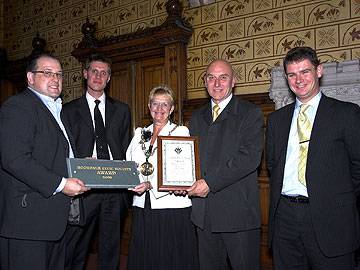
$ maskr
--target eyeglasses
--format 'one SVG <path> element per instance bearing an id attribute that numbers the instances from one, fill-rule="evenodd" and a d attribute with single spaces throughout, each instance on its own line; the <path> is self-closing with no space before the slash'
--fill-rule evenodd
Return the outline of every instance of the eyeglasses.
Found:
<path id="1" fill-rule="evenodd" d="M 61 73 L 54 72 L 46 70 L 40 71 L 42 70 L 37 70 L 39 71 L 33 71 L 31 72 L 35 74 L 37 73 L 41 73 L 47 78 L 57 78 L 58 80 L 63 79 L 63 74 Z"/>
<path id="2" fill-rule="evenodd" d="M 103 77 L 107 77 L 109 74 L 110 73 L 104 70 L 100 70 L 102 71 L 96 69 L 90 68 L 88 68 L 88 70 L 92 75 L 96 77 L 98 76 Z"/>
<path id="3" fill-rule="evenodd" d="M 151 101 L 150 106 L 152 109 L 156 108 L 167 109 L 171 107 L 171 104 L 170 104 L 166 102 L 152 102 Z"/>
<path id="4" fill-rule="evenodd" d="M 296 79 L 298 75 L 304 76 L 305 77 L 311 75 L 311 72 L 315 70 L 315 68 L 310 68 L 302 70 L 300 72 L 296 73 L 287 73 L 286 76 L 289 80 L 294 80 Z"/>
<path id="5" fill-rule="evenodd" d="M 218 81 L 223 82 L 228 82 L 230 79 L 230 75 L 226 74 L 219 75 L 218 77 L 217 77 L 211 74 L 206 74 L 205 76 L 205 80 L 208 82 L 212 82 L 220 80 Z"/>

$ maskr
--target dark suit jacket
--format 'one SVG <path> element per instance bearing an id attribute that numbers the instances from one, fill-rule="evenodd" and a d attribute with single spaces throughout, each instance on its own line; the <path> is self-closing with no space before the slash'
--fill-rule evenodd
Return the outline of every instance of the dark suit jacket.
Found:
<path id="1" fill-rule="evenodd" d="M 60 184 L 62 177 L 67 177 L 66 159 L 69 151 L 68 143 L 63 133 L 52 114 L 42 102 L 31 90 L 27 89 L 21 93 L 8 99 L 1 108 L 0 117 L 0 151 L 1 155 L 0 186 L 0 235 L 4 237 L 35 240 L 59 240 L 65 232 L 69 210 L 70 198 L 61 193 L 54 195 L 52 194 Z M 67 132 L 71 139 L 71 134 Z"/>
<path id="2" fill-rule="evenodd" d="M 93 153 L 94 144 L 95 142 L 93 121 L 92 120 L 89 107 L 85 95 L 64 105 L 62 112 L 62 117 L 69 127 L 74 137 L 77 153 L 76 157 L 80 158 L 91 157 Z M 105 107 L 105 125 L 107 142 L 109 146 L 114 160 L 126 160 L 126 152 L 130 139 L 130 125 L 131 119 L 129 106 L 110 97 L 106 96 Z M 129 195 L 127 191 L 119 191 L 124 194 L 123 199 L 128 208 L 129 203 Z M 86 198 L 87 194 L 83 196 Z"/>
<path id="3" fill-rule="evenodd" d="M 206 198 L 196 197 L 192 199 L 192 220 L 196 226 L 203 228 L 206 214 L 210 219 L 212 232 L 234 232 L 253 229 L 260 227 L 260 215 L 257 170 L 261 158 L 263 142 L 263 119 L 261 110 L 256 106 L 246 101 L 241 100 L 234 96 L 215 122 L 212 122 L 212 112 L 210 103 L 195 112 L 192 116 L 190 126 L 190 135 L 199 137 L 201 172 L 201 177 L 205 179 L 211 191 Z"/>
<path id="4" fill-rule="evenodd" d="M 360 178 L 360 109 L 357 105 L 343 102 L 322 95 L 314 122 L 309 145 L 306 175 L 311 214 L 317 241 L 324 254 L 328 256 L 336 256 L 353 251 L 358 244 L 359 236 L 359 220 L 356 205 L 355 190 L 359 190 Z M 277 207 L 281 193 L 288 140 L 295 102 L 269 115 L 267 134 L 267 163 L 270 174 L 270 204 L 269 227 L 270 245 L 272 240 Z"/>

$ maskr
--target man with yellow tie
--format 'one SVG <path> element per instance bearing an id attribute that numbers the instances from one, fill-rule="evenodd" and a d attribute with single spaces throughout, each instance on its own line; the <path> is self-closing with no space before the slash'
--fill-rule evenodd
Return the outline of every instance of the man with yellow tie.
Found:
<path id="1" fill-rule="evenodd" d="M 359 244 L 359 219 L 356 207 L 356 194 L 360 186 L 360 109 L 357 105 L 330 98 L 321 93 L 319 81 L 323 73 L 323 68 L 314 50 L 308 47 L 298 47 L 290 50 L 284 60 L 284 68 L 289 87 L 296 97 L 296 101 L 270 114 L 268 120 L 266 149 L 267 163 L 270 175 L 269 243 L 273 253 L 275 270 L 354 270 L 354 252 Z"/>
<path id="2" fill-rule="evenodd" d="M 240 99 L 232 94 L 232 90 L 235 85 L 235 74 L 230 64 L 226 60 L 218 59 L 211 62 L 207 68 L 204 80 L 207 91 L 211 97 L 211 101 L 194 113 L 191 118 L 190 125 L 190 134 L 199 138 L 201 177 L 187 190 L 192 199 L 192 213 L 191 218 L 197 229 L 199 252 L 200 270 L 217 270 L 232 269 L 260 270 L 260 226 L 261 222 L 257 173 L 257 168 L 260 163 L 263 145 L 263 116 L 259 107 L 249 102 Z"/>

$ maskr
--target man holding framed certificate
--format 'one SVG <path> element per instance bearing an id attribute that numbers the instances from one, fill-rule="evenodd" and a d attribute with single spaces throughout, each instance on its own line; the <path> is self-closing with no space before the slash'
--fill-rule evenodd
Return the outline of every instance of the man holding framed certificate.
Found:
<path id="1" fill-rule="evenodd" d="M 208 67 L 204 79 L 206 87 L 212 101 L 193 114 L 190 123 L 190 135 L 199 137 L 201 179 L 197 180 L 192 187 L 187 189 L 188 195 L 192 196 L 192 221 L 196 225 L 198 233 L 200 269 L 213 270 L 228 269 L 228 260 L 233 269 L 260 270 L 260 213 L 257 174 L 257 168 L 260 163 L 263 141 L 263 118 L 261 110 L 257 106 L 233 96 L 232 89 L 235 84 L 235 75 L 230 64 L 224 60 L 214 60 Z"/>

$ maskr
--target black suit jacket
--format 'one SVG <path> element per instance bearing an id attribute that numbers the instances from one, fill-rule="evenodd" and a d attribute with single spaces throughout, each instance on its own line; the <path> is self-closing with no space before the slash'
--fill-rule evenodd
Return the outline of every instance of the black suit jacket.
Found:
<path id="1" fill-rule="evenodd" d="M 69 210 L 70 198 L 61 193 L 52 195 L 61 182 L 62 177 L 67 177 L 66 159 L 69 152 L 68 143 L 55 119 L 39 97 L 30 90 L 27 89 L 19 94 L 8 99 L 1 108 L 0 115 L 0 151 L 1 155 L 0 186 L 0 235 L 4 237 L 35 240 L 59 240 L 65 232 Z M 71 134 L 67 132 L 71 138 Z"/>
<path id="2" fill-rule="evenodd" d="M 355 190 L 359 191 L 360 177 L 360 109 L 357 105 L 339 101 L 322 95 L 314 122 L 309 145 L 306 175 L 311 214 L 317 241 L 324 254 L 328 256 L 335 256 L 351 252 L 357 247 L 359 239 L 359 220 L 356 205 Z M 293 103 L 271 114 L 268 120 L 266 154 L 267 152 L 267 165 L 271 176 L 270 181 L 270 192 L 269 237 L 271 246 L 277 207 L 281 193 L 286 156 L 288 139 L 295 103 Z"/>
<path id="3" fill-rule="evenodd" d="M 69 127 L 73 135 L 77 152 L 76 157 L 81 158 L 92 157 L 95 140 L 93 122 L 92 120 L 89 107 L 85 95 L 83 96 L 64 105 L 62 112 L 62 117 Z M 130 139 L 130 125 L 131 119 L 129 106 L 124 103 L 115 100 L 110 97 L 106 96 L 105 107 L 105 125 L 107 142 L 114 160 L 126 160 L 126 152 Z M 129 205 L 129 193 L 125 191 L 119 191 L 124 194 L 123 198 L 127 208 Z M 83 196 L 86 198 L 86 194 Z"/>
<path id="4" fill-rule="evenodd" d="M 260 218 L 259 197 L 257 177 L 257 169 L 260 163 L 263 143 L 263 119 L 261 110 L 256 106 L 246 101 L 241 100 L 234 96 L 215 122 L 212 122 L 212 112 L 210 103 L 195 112 L 192 116 L 190 126 L 190 135 L 199 137 L 201 172 L 201 177 L 205 179 L 211 191 L 206 198 L 193 197 L 192 202 L 192 220 L 197 227 L 204 228 L 205 216 L 209 216 L 212 232 L 234 232 L 253 229 L 260 227 Z"/>

